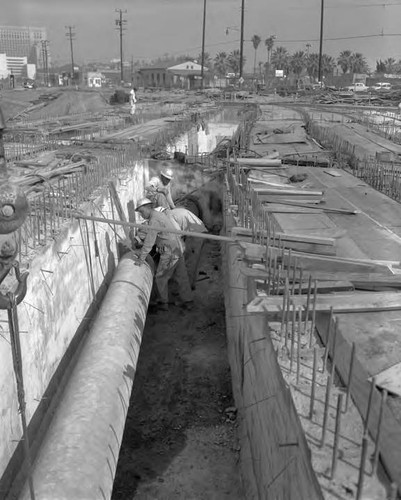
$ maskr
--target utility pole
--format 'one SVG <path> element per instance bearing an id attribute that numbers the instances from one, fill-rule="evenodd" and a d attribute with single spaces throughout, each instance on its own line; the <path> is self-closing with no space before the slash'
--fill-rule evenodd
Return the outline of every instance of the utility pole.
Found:
<path id="1" fill-rule="evenodd" d="M 206 20 L 206 4 L 207 0 L 204 0 L 203 15 L 203 19 L 202 40 L 202 46 L 201 67 L 201 89 L 205 88 L 204 87 L 204 69 L 205 49 L 205 40 Z"/>
<path id="2" fill-rule="evenodd" d="M 323 39 L 323 32 L 324 12 L 324 0 L 321 0 L 321 12 L 320 31 L 320 35 L 319 54 L 318 75 L 318 81 L 321 82 L 322 80 L 322 59 Z"/>
<path id="3" fill-rule="evenodd" d="M 76 28 L 73 26 L 66 26 L 64 27 L 68 30 L 65 37 L 69 38 L 70 42 L 71 62 L 71 82 L 73 85 L 75 78 L 75 72 L 73 48 L 73 40 L 75 36 L 75 32 L 73 30 Z"/>
<path id="4" fill-rule="evenodd" d="M 241 11 L 241 23 L 240 50 L 240 60 L 239 77 L 242 78 L 243 66 L 243 55 L 244 35 L 244 20 L 245 0 L 242 0 Z"/>
<path id="5" fill-rule="evenodd" d="M 47 87 L 49 83 L 48 58 L 48 44 L 49 44 L 48 40 L 41 40 L 42 48 L 43 69 L 44 71 L 44 82 Z"/>
<path id="6" fill-rule="evenodd" d="M 120 77 L 122 83 L 124 81 L 123 64 L 123 33 L 124 25 L 127 21 L 123 19 L 123 14 L 127 13 L 127 10 L 117 9 L 115 9 L 115 12 L 119 13 L 119 17 L 115 22 L 117 26 L 117 30 L 119 30 L 120 36 Z"/>

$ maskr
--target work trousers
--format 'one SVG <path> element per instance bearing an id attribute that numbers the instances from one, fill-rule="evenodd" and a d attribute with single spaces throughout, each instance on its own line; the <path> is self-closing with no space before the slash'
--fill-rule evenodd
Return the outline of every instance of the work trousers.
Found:
<path id="1" fill-rule="evenodd" d="M 155 276 L 155 280 L 159 295 L 160 301 L 162 303 L 168 303 L 168 282 L 174 275 L 174 277 L 178 285 L 179 293 L 182 302 L 188 302 L 193 300 L 191 287 L 190 285 L 184 257 L 183 255 L 176 255 L 168 249 L 160 255 L 160 259 Z"/>

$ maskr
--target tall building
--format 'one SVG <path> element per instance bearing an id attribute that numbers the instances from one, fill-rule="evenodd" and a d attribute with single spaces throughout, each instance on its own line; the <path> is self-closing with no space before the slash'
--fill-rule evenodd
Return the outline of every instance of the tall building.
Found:
<path id="1" fill-rule="evenodd" d="M 46 28 L 9 26 L 0 26 L 0 53 L 6 54 L 6 56 L 10 58 L 21 57 L 26 57 L 29 64 L 34 64 L 39 68 L 44 68 L 43 45 L 41 42 L 47 40 L 47 33 Z M 49 65 L 50 59 L 48 52 L 48 48 L 46 48 L 47 54 L 47 62 Z"/>

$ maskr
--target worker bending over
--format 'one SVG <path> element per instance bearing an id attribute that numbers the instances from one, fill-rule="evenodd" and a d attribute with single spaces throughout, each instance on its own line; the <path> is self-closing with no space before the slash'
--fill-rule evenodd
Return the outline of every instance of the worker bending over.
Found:
<path id="1" fill-rule="evenodd" d="M 173 178 L 173 173 L 171 169 L 164 168 L 161 172 L 160 176 L 151 178 L 145 189 L 147 197 L 153 202 L 155 207 L 159 207 L 158 206 L 171 209 L 175 208 L 171 193 L 171 181 Z"/>
<path id="2" fill-rule="evenodd" d="M 205 239 L 189 236 L 185 236 L 182 238 L 185 243 L 185 258 L 191 289 L 194 290 L 198 276 L 198 270 L 202 253 L 203 246 L 205 242 Z M 186 208 L 180 207 L 169 210 L 159 206 L 156 210 L 160 211 L 169 216 L 172 221 L 176 224 L 181 231 L 204 233 L 208 232 L 202 220 Z"/>
<path id="3" fill-rule="evenodd" d="M 138 260 L 134 263 L 139 266 L 143 264 L 152 248 L 155 244 L 160 257 L 155 277 L 156 286 L 159 296 L 159 308 L 162 310 L 168 310 L 168 282 L 174 276 L 177 283 L 181 300 L 184 307 L 189 307 L 193 302 L 192 293 L 185 264 L 183 253 L 183 245 L 179 235 L 158 229 L 148 230 L 141 249 Z M 136 209 L 144 219 L 148 221 L 149 228 L 162 228 L 168 230 L 177 230 L 167 215 L 153 209 L 151 199 L 144 198 L 138 202 Z"/>

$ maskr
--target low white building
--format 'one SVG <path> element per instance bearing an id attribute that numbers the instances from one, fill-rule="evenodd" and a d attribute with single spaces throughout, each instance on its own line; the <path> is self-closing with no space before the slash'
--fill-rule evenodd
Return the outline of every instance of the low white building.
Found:
<path id="1" fill-rule="evenodd" d="M 4 53 L 0 53 L 0 78 L 8 78 L 12 74 L 16 76 L 27 76 L 30 78 L 34 79 L 36 71 L 36 65 L 32 64 L 27 65 L 27 57 L 10 57 Z"/>
<path id="2" fill-rule="evenodd" d="M 95 88 L 101 88 L 102 86 L 105 82 L 105 77 L 102 73 L 98 72 L 88 72 L 87 75 L 87 83 L 88 87 Z"/>

